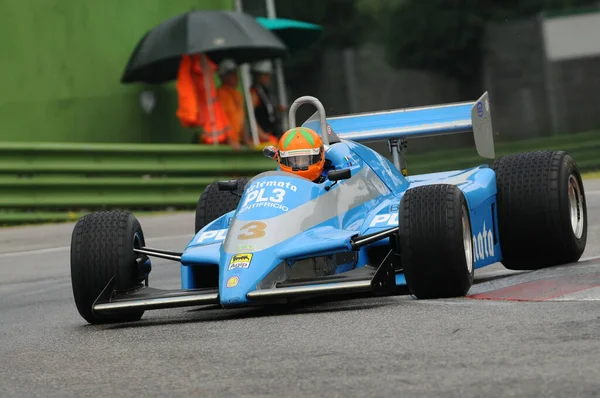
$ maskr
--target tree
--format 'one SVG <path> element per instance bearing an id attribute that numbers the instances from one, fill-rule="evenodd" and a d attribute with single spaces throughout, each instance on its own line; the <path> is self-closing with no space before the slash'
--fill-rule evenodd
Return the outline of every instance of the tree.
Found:
<path id="1" fill-rule="evenodd" d="M 337 48 L 351 47 L 360 44 L 371 27 L 370 23 L 361 14 L 358 6 L 359 0 L 304 0 L 300 1 L 278 0 L 276 4 L 278 17 L 296 19 L 321 25 L 324 27 L 323 38 L 320 44 L 322 47 Z"/>
<path id="2" fill-rule="evenodd" d="M 543 11 L 550 11 L 579 6 L 587 6 L 595 4 L 597 0 L 505 0 L 499 1 L 483 0 L 390 0 L 379 2 L 364 0 L 360 10 L 371 14 L 371 18 L 382 20 L 383 31 L 377 38 L 385 44 L 388 60 L 392 66 L 402 68 L 425 69 L 449 77 L 457 79 L 465 86 L 474 81 L 478 82 L 481 68 L 483 38 L 485 26 L 490 21 L 498 22 L 533 16 Z"/>
<path id="3" fill-rule="evenodd" d="M 364 42 L 372 26 L 369 19 L 364 18 L 357 7 L 358 0 L 276 0 L 277 17 L 294 19 L 317 24 L 323 26 L 323 33 L 321 39 L 311 47 L 285 60 L 284 64 L 287 84 L 291 87 L 295 95 L 305 94 L 313 91 L 322 66 L 320 60 L 328 49 L 351 47 L 357 46 Z M 264 0 L 245 1 L 244 7 L 255 6 L 251 12 L 255 15 L 267 15 L 264 6 Z"/>

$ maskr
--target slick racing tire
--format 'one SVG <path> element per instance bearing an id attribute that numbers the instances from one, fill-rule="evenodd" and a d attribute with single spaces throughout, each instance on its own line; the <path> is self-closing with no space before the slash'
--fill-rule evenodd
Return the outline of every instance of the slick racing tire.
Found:
<path id="1" fill-rule="evenodd" d="M 587 209 L 583 183 L 577 165 L 571 156 L 563 151 L 537 151 L 504 156 L 495 160 L 492 167 L 496 174 L 498 224 L 501 250 L 503 258 L 502 263 L 506 268 L 513 270 L 534 270 L 578 261 L 585 249 L 587 237 Z"/>
<path id="2" fill-rule="evenodd" d="M 133 251 L 134 247 L 143 247 L 145 243 L 144 236 L 139 222 L 131 213 L 118 211 L 107 211 L 88 214 L 81 218 L 74 227 L 71 242 L 71 277 L 73 294 L 76 306 L 80 314 L 87 322 L 94 324 L 133 321 L 139 320 L 143 316 L 144 310 L 101 315 L 94 312 L 92 308 L 95 301 L 107 285 L 113 276 L 115 277 L 115 289 L 120 292 L 130 291 L 141 287 L 149 272 L 149 266 L 145 262 L 146 258 L 138 255 Z"/>
<path id="3" fill-rule="evenodd" d="M 474 271 L 474 261 L 470 214 L 464 195 L 456 185 L 437 184 L 416 187 L 406 191 L 400 203 L 398 241 L 402 264 L 408 287 L 411 293 L 419 299 L 432 299 L 465 296 L 473 283 Z"/>
<path id="4" fill-rule="evenodd" d="M 231 192 L 223 191 L 219 191 L 216 181 L 205 188 L 198 201 L 195 216 L 195 233 L 211 222 L 225 214 L 237 208 L 240 198 Z M 236 193 L 241 194 L 250 178 L 237 178 L 238 187 Z"/>
<path id="5" fill-rule="evenodd" d="M 196 234 L 204 227 L 216 219 L 231 211 L 236 209 L 241 198 L 231 192 L 219 191 L 217 181 L 207 186 L 201 195 L 198 202 L 195 217 L 195 232 Z M 195 267 L 194 274 L 195 284 L 196 288 L 210 288 L 218 286 L 218 267 Z M 250 179 L 246 177 L 237 179 L 237 189 L 235 192 L 241 195 Z"/>

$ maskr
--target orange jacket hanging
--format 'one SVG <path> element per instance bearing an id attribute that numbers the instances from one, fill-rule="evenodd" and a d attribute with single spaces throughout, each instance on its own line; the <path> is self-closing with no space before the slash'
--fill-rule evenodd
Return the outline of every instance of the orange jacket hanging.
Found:
<path id="1" fill-rule="evenodd" d="M 216 65 L 204 55 L 183 55 L 180 65 L 176 84 L 178 95 L 178 109 L 176 114 L 184 127 L 201 127 L 204 133 L 202 138 L 205 143 L 212 144 L 215 137 L 217 142 L 226 143 L 230 127 L 230 123 L 221 105 L 217 100 L 217 95 L 214 80 Z"/>

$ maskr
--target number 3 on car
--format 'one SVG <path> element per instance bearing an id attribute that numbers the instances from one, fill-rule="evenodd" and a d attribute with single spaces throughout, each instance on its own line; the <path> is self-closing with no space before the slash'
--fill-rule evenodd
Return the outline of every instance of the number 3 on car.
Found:
<path id="1" fill-rule="evenodd" d="M 265 236 L 265 230 L 267 226 L 265 223 L 256 221 L 243 225 L 240 230 L 240 233 L 237 238 L 242 240 L 246 240 L 259 238 Z"/>

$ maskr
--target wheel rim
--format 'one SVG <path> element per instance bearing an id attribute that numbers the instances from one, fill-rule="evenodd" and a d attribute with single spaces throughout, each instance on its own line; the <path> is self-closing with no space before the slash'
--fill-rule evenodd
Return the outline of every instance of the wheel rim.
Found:
<path id="1" fill-rule="evenodd" d="M 467 209 L 463 205 L 462 210 L 462 222 L 463 240 L 463 244 L 465 255 L 466 265 L 470 274 L 473 270 L 473 254 L 472 237 L 470 224 L 469 217 Z"/>
<path id="2" fill-rule="evenodd" d="M 576 177 L 571 174 L 569 178 L 568 186 L 568 190 L 570 213 L 571 224 L 573 232 L 578 240 L 581 238 L 583 234 L 584 223 L 583 214 L 583 199 L 579 183 Z"/>

